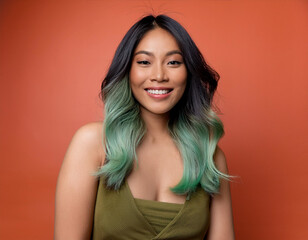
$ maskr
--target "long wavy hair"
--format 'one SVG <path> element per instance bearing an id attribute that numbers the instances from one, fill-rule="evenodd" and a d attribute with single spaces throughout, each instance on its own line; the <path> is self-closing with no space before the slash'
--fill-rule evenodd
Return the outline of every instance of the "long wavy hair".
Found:
<path id="1" fill-rule="evenodd" d="M 150 15 L 143 18 L 133 25 L 126 34 L 117 49 L 108 72 L 102 83 L 101 90 L 101 95 L 105 105 L 104 130 L 106 158 L 105 164 L 95 174 L 106 177 L 106 186 L 112 189 L 119 189 L 127 175 L 131 172 L 134 160 L 137 161 L 136 150 L 146 132 L 146 127 L 141 117 L 139 104 L 134 97 L 131 90 L 128 77 L 132 62 L 133 54 L 139 42 L 146 33 L 158 27 L 168 31 L 176 40 L 183 55 L 184 63 L 187 69 L 187 83 L 185 91 L 181 99 L 171 111 L 168 126 L 169 132 L 180 151 L 184 166 L 183 176 L 178 184 L 170 189 L 177 194 L 188 194 L 193 192 L 199 184 L 207 193 L 218 193 L 221 178 L 229 179 L 228 175 L 222 173 L 214 166 L 213 157 L 217 143 L 224 133 L 223 125 L 212 109 L 212 99 L 220 76 L 207 64 L 198 48 L 184 28 L 176 21 L 165 15 Z"/>

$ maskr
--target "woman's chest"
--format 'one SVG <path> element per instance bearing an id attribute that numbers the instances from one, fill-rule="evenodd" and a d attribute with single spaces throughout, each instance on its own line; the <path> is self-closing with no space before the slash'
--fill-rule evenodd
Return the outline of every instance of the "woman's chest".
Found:
<path id="1" fill-rule="evenodd" d="M 172 145 L 167 146 L 161 145 L 152 145 L 154 146 L 139 148 L 137 150 L 137 161 L 135 161 L 133 168 L 130 174 L 127 178 L 127 181 L 130 187 L 133 196 L 137 198 L 158 201 L 178 203 L 183 203 L 185 200 L 185 196 L 175 195 L 170 189 L 178 184 L 182 177 L 183 173 L 183 163 L 179 151 Z"/>

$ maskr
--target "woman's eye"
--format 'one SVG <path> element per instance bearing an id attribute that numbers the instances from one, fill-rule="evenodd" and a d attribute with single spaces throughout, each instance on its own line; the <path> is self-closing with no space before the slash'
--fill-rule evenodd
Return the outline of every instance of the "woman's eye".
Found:
<path id="1" fill-rule="evenodd" d="M 147 65 L 151 63 L 148 61 L 137 61 L 138 64 L 143 65 Z"/>
<path id="2" fill-rule="evenodd" d="M 183 63 L 179 61 L 171 61 L 167 63 L 169 64 L 167 65 L 179 65 Z"/>

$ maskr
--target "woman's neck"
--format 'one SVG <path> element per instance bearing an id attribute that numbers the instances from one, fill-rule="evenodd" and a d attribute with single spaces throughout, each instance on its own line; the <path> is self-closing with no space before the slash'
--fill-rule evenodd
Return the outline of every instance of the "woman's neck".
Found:
<path id="1" fill-rule="evenodd" d="M 169 135 L 168 127 L 169 115 L 168 113 L 164 114 L 155 114 L 150 112 L 143 109 L 141 111 L 141 116 L 144 122 L 145 122 L 146 128 L 147 129 L 146 134 L 143 138 L 153 142 L 157 140 L 164 138 Z"/>

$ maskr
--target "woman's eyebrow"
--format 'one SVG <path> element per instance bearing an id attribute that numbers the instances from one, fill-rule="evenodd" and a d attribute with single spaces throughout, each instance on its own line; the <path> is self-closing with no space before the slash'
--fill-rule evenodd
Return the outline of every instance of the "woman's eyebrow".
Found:
<path id="1" fill-rule="evenodd" d="M 166 56 L 169 56 L 174 54 L 178 54 L 182 56 L 183 56 L 182 52 L 178 50 L 175 50 L 167 52 Z"/>
<path id="2" fill-rule="evenodd" d="M 144 54 L 150 56 L 154 56 L 154 54 L 148 51 L 142 50 L 140 51 L 139 51 L 134 54 L 135 56 L 139 54 Z"/>
<path id="3" fill-rule="evenodd" d="M 141 50 L 137 52 L 133 55 L 135 56 L 139 54 L 144 54 L 149 56 L 153 56 L 155 55 L 151 52 L 143 50 Z M 178 50 L 171 50 L 173 51 L 168 51 L 166 54 L 166 56 L 169 56 L 174 54 L 178 54 L 182 56 L 183 56 L 182 52 Z"/>

